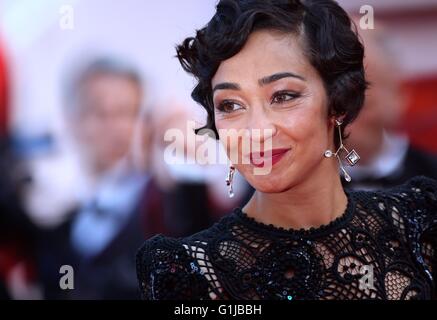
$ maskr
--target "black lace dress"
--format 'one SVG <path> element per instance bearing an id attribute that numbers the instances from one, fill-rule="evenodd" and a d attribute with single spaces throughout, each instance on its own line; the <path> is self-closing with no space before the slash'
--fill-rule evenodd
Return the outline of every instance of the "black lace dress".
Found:
<path id="1" fill-rule="evenodd" d="M 274 299 L 294 300 L 359 299 L 431 299 L 435 297 L 435 280 L 437 273 L 437 181 L 421 176 L 412 179 L 400 186 L 384 191 L 373 192 L 365 191 L 346 191 L 348 199 L 347 209 L 342 216 L 324 226 L 307 230 L 287 230 L 258 222 L 248 216 L 238 208 L 208 229 L 188 237 L 175 239 L 158 235 L 146 241 L 137 254 L 137 272 L 142 296 L 146 299 Z"/>

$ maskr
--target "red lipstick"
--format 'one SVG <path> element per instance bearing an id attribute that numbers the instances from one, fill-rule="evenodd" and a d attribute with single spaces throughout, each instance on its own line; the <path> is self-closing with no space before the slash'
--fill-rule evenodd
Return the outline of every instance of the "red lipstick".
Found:
<path id="1" fill-rule="evenodd" d="M 274 165 L 280 161 L 283 157 L 290 149 L 291 148 L 276 148 L 278 149 L 274 149 L 267 151 L 253 152 L 249 154 L 250 160 L 252 165 L 256 167 L 264 167 L 265 163 L 268 165 L 270 162 L 272 167 Z"/>

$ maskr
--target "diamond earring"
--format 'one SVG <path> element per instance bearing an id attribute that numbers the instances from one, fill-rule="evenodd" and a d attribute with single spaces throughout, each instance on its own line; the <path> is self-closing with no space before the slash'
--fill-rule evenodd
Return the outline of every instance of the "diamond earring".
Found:
<path id="1" fill-rule="evenodd" d="M 233 184 L 233 180 L 235 172 L 235 167 L 231 165 L 229 168 L 229 172 L 228 173 L 225 182 L 226 180 L 226 184 L 228 187 L 228 194 L 230 198 L 232 198 L 234 197 Z"/>
<path id="2" fill-rule="evenodd" d="M 350 176 L 345 169 L 340 158 L 339 154 L 342 150 L 346 152 L 347 153 L 345 157 L 349 165 L 350 166 L 354 166 L 360 159 L 360 157 L 357 152 L 353 149 L 350 152 L 344 145 L 342 139 L 341 129 L 342 121 L 341 121 L 337 119 L 335 121 L 336 126 L 338 130 L 340 145 L 339 147 L 335 153 L 330 150 L 326 150 L 324 154 L 325 158 L 330 158 L 333 156 L 335 156 L 339 162 L 340 168 L 343 173 L 344 178 L 348 183 L 352 180 Z"/>

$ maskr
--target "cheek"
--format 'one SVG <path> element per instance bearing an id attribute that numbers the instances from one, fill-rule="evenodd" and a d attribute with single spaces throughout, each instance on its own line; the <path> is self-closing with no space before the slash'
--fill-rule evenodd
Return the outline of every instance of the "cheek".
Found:
<path id="1" fill-rule="evenodd" d="M 220 142 L 225 148 L 227 154 L 229 159 L 231 153 L 235 154 L 236 153 L 241 154 L 241 148 L 239 148 L 242 139 L 241 132 L 239 134 L 239 130 L 244 127 L 242 127 L 240 121 L 225 119 L 227 120 L 216 120 L 215 123 L 216 128 L 219 134 L 219 138 Z"/>
<path id="2" fill-rule="evenodd" d="M 278 131 L 292 142 L 298 149 L 311 149 L 311 147 L 324 142 L 326 137 L 326 120 L 324 115 L 319 108 L 311 107 L 307 108 L 303 108 L 282 116 L 278 121 Z"/>
<path id="3" fill-rule="evenodd" d="M 216 118 L 215 122 L 215 126 L 218 132 L 220 133 L 220 130 L 226 129 L 228 124 L 226 120 L 217 120 Z M 221 138 L 220 136 L 219 134 L 219 138 Z"/>
<path id="4" fill-rule="evenodd" d="M 88 116 L 83 118 L 82 118 L 80 123 L 79 123 L 77 129 L 78 127 L 79 136 L 81 139 L 90 140 L 94 140 L 96 133 L 97 129 L 96 131 L 97 124 L 92 117 Z"/>

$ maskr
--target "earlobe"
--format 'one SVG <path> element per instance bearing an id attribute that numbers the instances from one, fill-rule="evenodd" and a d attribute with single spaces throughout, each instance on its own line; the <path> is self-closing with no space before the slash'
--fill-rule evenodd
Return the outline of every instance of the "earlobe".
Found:
<path id="1" fill-rule="evenodd" d="M 336 119 L 334 115 L 330 116 L 328 118 L 328 126 L 329 128 L 334 127 L 335 127 L 335 123 Z"/>
<path id="2" fill-rule="evenodd" d="M 351 182 L 351 178 L 350 176 L 345 169 L 340 158 L 340 152 L 343 151 L 347 152 L 347 154 L 345 158 L 350 166 L 354 166 L 360 159 L 360 157 L 357 152 L 353 149 L 350 151 L 345 147 L 343 143 L 342 132 L 341 127 L 343 123 L 343 118 L 341 119 L 335 119 L 335 125 L 338 130 L 339 140 L 340 145 L 334 154 L 334 152 L 330 150 L 329 149 L 325 151 L 324 155 L 326 158 L 330 158 L 334 156 L 338 160 L 340 168 L 343 173 L 344 177 L 347 182 Z"/>

